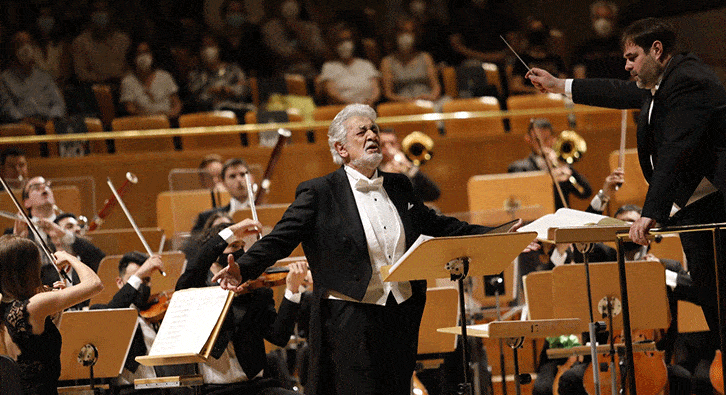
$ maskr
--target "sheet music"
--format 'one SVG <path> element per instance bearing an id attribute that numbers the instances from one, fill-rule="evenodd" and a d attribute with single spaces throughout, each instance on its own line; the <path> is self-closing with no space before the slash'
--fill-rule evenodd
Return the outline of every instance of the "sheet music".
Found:
<path id="1" fill-rule="evenodd" d="M 518 229 L 517 232 L 536 232 L 538 240 L 546 240 L 548 236 L 548 232 L 549 228 L 573 227 L 599 223 L 600 221 L 609 217 L 593 213 L 565 208 L 561 208 L 554 213 L 546 215 Z"/>
<path id="2" fill-rule="evenodd" d="M 216 287 L 198 288 L 178 291 L 174 292 L 166 313 L 148 356 L 157 356 L 177 354 L 199 354 L 211 335 L 213 329 L 219 320 L 226 303 L 229 291 Z"/>
<path id="3" fill-rule="evenodd" d="M 432 239 L 435 237 L 421 234 L 406 252 L 399 258 L 395 264 L 391 266 L 389 272 L 393 272 L 400 264 L 402 262 L 420 245 L 424 242 Z"/>

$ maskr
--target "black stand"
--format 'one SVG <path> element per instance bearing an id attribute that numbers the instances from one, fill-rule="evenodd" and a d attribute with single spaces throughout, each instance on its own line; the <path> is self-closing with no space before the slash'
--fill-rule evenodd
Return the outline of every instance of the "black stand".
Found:
<path id="1" fill-rule="evenodd" d="M 96 363 L 98 359 L 98 350 L 92 343 L 88 343 L 82 347 L 79 353 L 78 357 L 78 361 L 81 365 L 89 367 L 89 382 L 91 391 L 95 394 L 99 395 L 102 393 L 100 388 L 96 387 L 94 377 L 94 372 L 93 368 Z"/>
<path id="2" fill-rule="evenodd" d="M 593 243 L 576 243 L 576 248 L 582 253 L 585 270 L 585 275 L 587 291 L 589 318 L 590 320 L 589 325 L 590 347 L 591 361 L 593 368 L 593 381 L 596 395 L 600 395 L 601 391 L 597 348 L 597 332 L 600 324 L 594 320 L 594 315 L 592 307 L 592 294 L 589 261 L 589 253 L 592 249 Z"/>
<path id="3" fill-rule="evenodd" d="M 465 303 L 464 282 L 469 270 L 469 257 L 460 257 L 447 263 L 445 267 L 450 272 L 450 280 L 458 282 L 458 291 L 460 312 L 461 330 L 461 343 L 463 359 L 463 382 L 459 384 L 459 395 L 472 395 L 472 387 L 469 378 L 469 372 L 470 358 L 468 338 L 466 329 L 467 325 Z"/>

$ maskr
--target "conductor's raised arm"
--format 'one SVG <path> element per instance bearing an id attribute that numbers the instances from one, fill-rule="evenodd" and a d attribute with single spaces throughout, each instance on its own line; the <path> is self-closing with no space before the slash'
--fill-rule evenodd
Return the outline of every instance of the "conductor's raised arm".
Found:
<path id="1" fill-rule="evenodd" d="M 527 78 L 533 83 L 533 85 L 543 93 L 554 93 L 565 94 L 565 79 L 556 78 L 548 72 L 539 68 L 533 68 L 524 76 Z"/>

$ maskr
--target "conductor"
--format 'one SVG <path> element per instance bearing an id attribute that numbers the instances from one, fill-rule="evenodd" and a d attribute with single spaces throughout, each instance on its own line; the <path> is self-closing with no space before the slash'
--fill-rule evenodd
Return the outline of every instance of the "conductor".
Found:
<path id="1" fill-rule="evenodd" d="M 724 207 L 724 193 L 726 186 L 726 91 L 713 71 L 691 53 L 675 54 L 676 33 L 668 22 L 653 17 L 634 22 L 625 30 L 621 39 L 624 50 L 625 67 L 635 81 L 625 81 L 610 79 L 558 79 L 541 69 L 534 68 L 526 75 L 540 91 L 570 95 L 575 103 L 622 109 L 640 109 L 637 131 L 637 150 L 642 171 L 649 185 L 641 216 L 630 228 L 630 238 L 637 243 L 646 245 L 648 231 L 658 223 L 662 225 L 684 225 L 726 222 L 726 211 Z M 718 325 L 716 290 L 711 235 L 707 231 L 680 234 L 684 251 L 694 283 L 700 290 L 700 302 L 711 330 L 716 332 Z"/>
<path id="2" fill-rule="evenodd" d="M 410 180 L 403 174 L 386 173 L 377 169 L 382 159 L 379 133 L 375 111 L 367 105 L 351 104 L 336 115 L 329 128 L 328 141 L 333 160 L 341 167 L 333 173 L 301 183 L 296 190 L 296 198 L 271 233 L 259 240 L 241 257 L 221 271 L 216 277 L 224 288 L 233 289 L 242 281 L 257 277 L 263 270 L 291 253 L 298 243 L 302 243 L 315 283 L 310 325 L 311 367 L 306 393 L 323 394 L 409 394 L 416 357 L 419 327 L 425 303 L 426 281 L 417 281 L 394 283 L 381 281 L 380 267 L 393 264 L 420 235 L 451 236 L 487 233 L 491 228 L 468 224 L 453 218 L 439 215 L 424 205 L 414 194 Z"/>

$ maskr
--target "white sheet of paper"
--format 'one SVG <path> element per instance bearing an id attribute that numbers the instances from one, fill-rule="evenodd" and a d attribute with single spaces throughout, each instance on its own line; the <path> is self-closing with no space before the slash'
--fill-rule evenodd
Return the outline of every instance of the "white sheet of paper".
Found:
<path id="1" fill-rule="evenodd" d="M 160 327 L 154 342 L 149 352 L 149 356 L 157 356 L 179 354 L 195 354 L 200 353 L 210 336 L 224 308 L 229 291 L 224 290 L 219 287 L 206 287 L 177 291 L 173 294 L 165 316 Z"/>
<path id="2" fill-rule="evenodd" d="M 548 232 L 549 228 L 557 228 L 583 226 L 589 224 L 596 224 L 601 220 L 608 217 L 601 215 L 572 209 L 562 208 L 552 214 L 548 214 L 518 229 L 517 232 L 529 232 L 533 231 L 537 233 L 537 238 L 541 240 L 546 240 L 548 236 Z"/>

